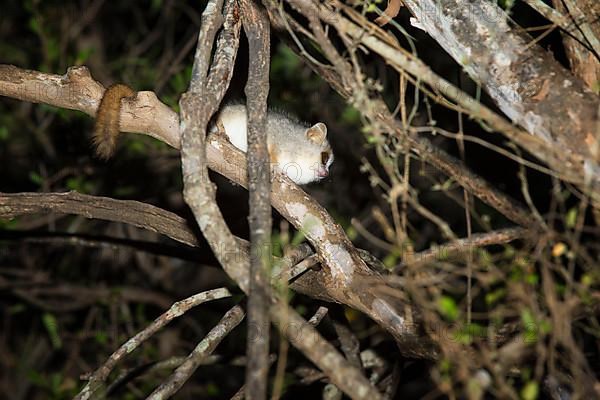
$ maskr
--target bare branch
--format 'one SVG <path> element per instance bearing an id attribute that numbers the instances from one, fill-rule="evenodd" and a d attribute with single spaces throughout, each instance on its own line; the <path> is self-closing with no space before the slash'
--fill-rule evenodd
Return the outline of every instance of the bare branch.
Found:
<path id="1" fill-rule="evenodd" d="M 157 318 L 148 326 L 126 342 L 108 358 L 106 362 L 91 375 L 87 384 L 75 398 L 77 400 L 86 400 L 94 397 L 96 392 L 104 390 L 105 382 L 111 372 L 119 361 L 138 347 L 158 331 L 168 324 L 174 319 L 184 314 L 190 309 L 206 302 L 231 296 L 230 292 L 225 288 L 219 288 L 194 295 L 173 304 L 170 309 Z"/>
<path id="2" fill-rule="evenodd" d="M 271 231 L 272 227 L 270 193 L 270 159 L 267 143 L 266 117 L 267 111 L 267 99 L 269 91 L 270 33 L 269 20 L 260 5 L 251 0 L 240 1 L 242 19 L 249 46 L 249 66 L 247 83 L 245 90 L 247 102 L 248 122 L 248 149 L 247 154 L 249 202 L 249 223 L 251 247 L 250 272 L 250 288 L 248 302 L 248 324 L 252 329 L 248 329 L 247 351 L 248 363 L 246 367 L 246 399 L 266 399 L 268 382 L 270 323 L 268 311 L 270 294 L 271 242 Z M 255 335 L 254 327 L 262 334 Z"/>
<path id="3" fill-rule="evenodd" d="M 147 399 L 154 400 L 166 399 L 170 397 L 179 390 L 201 364 L 204 359 L 213 352 L 218 345 L 243 319 L 245 315 L 244 311 L 240 305 L 233 307 L 223 316 L 219 322 L 196 347 L 192 353 L 187 358 L 166 381 L 161 384 Z"/>
<path id="4" fill-rule="evenodd" d="M 481 177 L 469 169 L 457 159 L 441 149 L 435 146 L 426 138 L 413 135 L 406 135 L 406 130 L 400 121 L 396 120 L 386 105 L 380 97 L 366 98 L 360 98 L 367 103 L 356 105 L 372 123 L 378 124 L 383 131 L 394 133 L 400 138 L 406 141 L 406 145 L 425 161 L 454 179 L 467 190 L 517 224 L 535 229 L 542 229 L 542 227 L 532 226 L 529 211 Z M 356 99 L 356 90 L 351 90 L 341 76 L 322 66 L 314 63 L 308 64 L 346 100 Z M 331 21 L 332 12 L 318 11 L 311 8 L 307 12 L 312 15 L 317 15 Z M 352 24 L 339 14 L 333 20 L 340 26 Z M 276 11 L 271 10 L 270 17 L 276 19 L 276 24 L 280 26 L 284 24 Z M 359 39 L 368 38 L 369 34 L 356 27 L 355 33 L 360 35 Z M 377 41 L 383 45 L 387 45 L 383 42 Z M 346 76 L 354 76 L 347 73 Z"/>
<path id="5" fill-rule="evenodd" d="M 570 160 L 566 163 L 548 163 L 551 168 L 568 176 L 571 181 L 580 184 L 592 181 L 597 192 L 600 176 L 598 162 L 600 151 L 597 121 L 600 117 L 600 98 L 590 91 L 583 83 L 568 72 L 547 52 L 539 46 L 529 44 L 531 38 L 509 26 L 506 14 L 496 4 L 485 1 L 447 0 L 408 0 L 404 2 L 422 26 L 465 70 L 475 81 L 480 83 L 507 116 L 528 130 L 530 134 L 549 144 L 549 148 L 561 149 Z M 538 157 L 543 155 L 533 152 Z"/>
<path id="6" fill-rule="evenodd" d="M 0 193 L 0 218 L 11 219 L 25 214 L 54 212 L 59 213 L 80 215 L 89 218 L 125 223 L 164 235 L 172 239 L 190 246 L 197 247 L 198 243 L 194 233 L 190 229 L 186 220 L 175 214 L 148 204 L 130 200 L 120 200 L 104 197 L 87 195 L 73 192 L 65 193 L 18 193 L 14 194 Z"/>
<path id="7" fill-rule="evenodd" d="M 396 307 L 377 297 L 370 288 L 360 287 L 364 277 L 376 276 L 364 263 L 358 253 L 341 228 L 324 209 L 300 188 L 284 176 L 277 174 L 272 183 L 271 200 L 274 207 L 298 229 L 302 230 L 319 255 L 321 262 L 328 266 L 320 271 L 305 274 L 294 283 L 293 288 L 313 297 L 346 304 L 366 313 L 390 332 L 401 344 L 406 334 L 411 345 L 402 347 L 416 357 L 432 357 L 432 352 L 428 344 L 414 345 L 426 339 L 416 336 L 415 326 L 407 324 L 403 316 L 404 305 Z M 243 186 L 246 182 L 246 157 L 225 139 L 217 135 L 211 135 L 206 150 L 205 165 Z M 82 80 L 78 83 L 61 83 L 61 76 L 22 71 L 28 79 L 20 80 L 23 84 L 39 88 L 40 98 L 30 96 L 28 100 L 47 102 L 53 105 L 63 104 L 69 97 L 55 99 L 44 94 L 58 90 L 63 96 L 68 94 L 63 86 L 97 85 L 84 67 L 73 67 L 77 73 L 67 74 L 68 79 Z M 168 126 L 168 133 L 154 126 L 164 118 L 173 121 L 178 121 L 176 114 L 166 106 L 160 107 L 151 106 L 158 114 L 132 119 L 125 115 L 121 123 L 128 130 L 141 132 L 148 130 L 159 132 L 157 136 L 176 148 L 179 144 L 177 129 L 178 123 L 159 126 Z M 237 252 L 238 246 L 232 242 L 216 240 L 219 245 L 212 249 L 218 254 L 234 261 L 236 257 L 241 258 L 242 254 Z M 199 204 L 202 216 L 196 216 L 211 229 L 218 230 L 216 225 L 210 223 L 211 208 L 204 208 Z M 231 72 L 223 68 L 218 74 L 210 74 L 208 82 L 226 82 Z M 0 81 L 0 95 L 8 94 L 6 89 L 11 87 L 11 92 L 22 93 L 13 81 Z M 248 269 L 238 267 L 236 276 L 242 286 L 246 283 Z M 206 106 L 213 95 L 224 90 L 222 86 L 203 97 L 201 106 Z M 87 99 L 97 107 L 101 94 L 100 90 L 93 93 L 98 99 Z M 80 103 L 73 101 L 68 108 L 85 110 Z M 191 201 L 199 202 L 203 197 L 189 193 Z M 137 110 L 139 94 L 135 103 L 130 105 L 131 109 Z M 361 289 L 347 290 L 355 284 Z M 197 117 L 205 123 L 209 118 Z M 184 177 L 189 176 L 189 171 L 184 170 Z M 195 160 L 196 165 L 200 166 L 200 160 Z M 205 174 L 200 180 L 209 178 Z M 200 171 L 206 174 L 206 167 Z M 229 49 L 223 53 L 232 53 Z M 225 263 L 226 272 L 229 264 Z M 16 67 L 2 67 L 12 69 Z"/>
<path id="8" fill-rule="evenodd" d="M 408 266 L 415 267 L 429 263 L 438 260 L 445 260 L 453 255 L 470 251 L 474 248 L 498 244 L 504 244 L 531 235 L 531 232 L 521 228 L 508 228 L 484 233 L 471 235 L 471 237 L 448 242 L 422 252 L 412 255 L 406 262 L 394 268 L 394 272 L 398 273 L 404 268 Z"/>
<path id="9" fill-rule="evenodd" d="M 206 71 L 200 70 L 202 55 L 212 43 L 212 38 L 206 38 L 205 42 L 199 43 L 194 63 L 197 73 L 193 78 L 199 81 L 191 83 L 189 92 L 184 93 L 180 101 L 181 111 L 182 151 L 181 149 L 184 186 L 184 198 L 192 210 L 201 229 L 219 261 L 228 275 L 235 280 L 243 291 L 248 292 L 249 285 L 248 280 L 249 260 L 245 258 L 235 258 L 234 254 L 239 254 L 239 250 L 216 204 L 213 184 L 206 179 L 207 155 L 214 146 L 205 146 L 205 136 L 210 116 L 217 110 L 230 77 L 233 64 L 216 59 L 206 85 L 201 84 Z M 313 328 L 282 300 L 273 298 L 270 309 L 271 316 L 288 340 L 324 371 L 339 388 L 352 397 L 378 399 L 382 397 L 362 374 L 360 370 L 353 367 Z M 302 329 L 306 334 L 298 336 L 295 331 L 289 332 L 290 327 Z M 213 8 L 209 5 L 204 12 L 213 12 Z M 239 166 L 246 166 L 243 161 Z M 231 1 L 227 4 L 235 4 Z"/>
<path id="10" fill-rule="evenodd" d="M 244 291 L 248 291 L 248 269 L 245 262 L 239 255 L 239 250 L 234 238 L 229 230 L 215 201 L 215 188 L 208 178 L 207 167 L 205 137 L 210 118 L 217 110 L 232 73 L 237 47 L 226 49 L 233 54 L 230 58 L 216 59 L 210 71 L 210 77 L 207 76 L 210 58 L 216 27 L 222 18 L 222 1 L 213 0 L 207 5 L 203 14 L 203 23 L 194 60 L 193 74 L 189 92 L 183 94 L 180 100 L 181 114 L 181 151 L 184 191 L 184 199 L 194 214 L 201 230 L 219 261 L 228 275 L 237 282 Z M 228 0 L 227 5 L 228 14 L 234 14 L 235 2 Z M 225 49 L 216 48 L 217 55 Z M 207 86 L 210 82 L 210 91 Z"/>
<path id="11" fill-rule="evenodd" d="M 70 67 L 65 75 L 56 75 L 21 69 L 11 65 L 0 64 L 0 96 L 5 96 L 25 101 L 48 104 L 58 107 L 81 111 L 91 116 L 95 116 L 97 108 L 104 92 L 104 87 L 92 78 L 87 67 Z M 140 91 L 134 101 L 123 102 L 120 125 L 123 132 L 134 132 L 143 133 L 158 139 L 175 148 L 179 148 L 178 115 L 166 105 L 159 100 L 153 92 Z"/>

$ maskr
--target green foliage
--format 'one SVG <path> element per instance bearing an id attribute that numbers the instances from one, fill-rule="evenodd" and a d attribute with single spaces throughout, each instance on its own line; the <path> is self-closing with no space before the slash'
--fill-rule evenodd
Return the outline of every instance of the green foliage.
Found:
<path id="1" fill-rule="evenodd" d="M 450 321 L 454 321 L 458 318 L 459 314 L 459 309 L 454 299 L 448 296 L 443 295 L 439 297 L 437 304 L 438 310 L 446 319 Z"/>
<path id="2" fill-rule="evenodd" d="M 9 138 L 9 132 L 8 127 L 4 126 L 0 126 L 0 141 L 7 141 Z"/>
<path id="3" fill-rule="evenodd" d="M 102 331 L 97 331 L 94 336 L 94 340 L 99 344 L 104 345 L 108 344 L 108 335 L 106 332 Z"/>
<path id="4" fill-rule="evenodd" d="M 45 398 L 49 400 L 64 400 L 73 398 L 77 392 L 77 388 L 74 380 L 63 375 L 62 373 L 58 372 L 47 374 L 41 373 L 31 369 L 28 373 L 28 380 L 35 386 L 41 389 L 45 392 L 46 396 Z"/>
<path id="5" fill-rule="evenodd" d="M 486 327 L 480 325 L 475 323 L 471 323 L 461 327 L 460 329 L 454 332 L 452 336 L 455 341 L 464 345 L 469 345 L 478 339 L 486 338 L 487 334 Z"/>
<path id="6" fill-rule="evenodd" d="M 47 332 L 51 343 L 54 349 L 60 349 L 62 346 L 62 341 L 59 334 L 58 329 L 59 331 L 58 324 L 56 317 L 52 314 L 47 312 L 42 315 L 42 321 Z"/>
<path id="7" fill-rule="evenodd" d="M 14 315 L 24 312 L 27 310 L 27 306 L 25 304 L 21 303 L 17 303 L 13 305 L 11 305 L 8 309 L 8 313 Z"/>
<path id="8" fill-rule="evenodd" d="M 498 0 L 499 5 L 509 13 L 510 13 L 515 3 L 515 0 Z"/>
<path id="9" fill-rule="evenodd" d="M 383 260 L 384 265 L 389 268 L 392 268 L 398 264 L 403 254 L 402 250 L 395 247 L 392 251 L 387 254 Z"/>
<path id="10" fill-rule="evenodd" d="M 540 339 L 540 335 L 544 335 L 548 334 L 551 330 L 551 326 L 549 322 L 543 319 L 537 319 L 534 315 L 531 310 L 527 309 L 523 309 L 521 312 L 521 322 L 523 326 L 524 330 L 524 339 L 526 343 L 531 344 L 536 343 Z"/>
<path id="11" fill-rule="evenodd" d="M 94 192 L 95 184 L 87 179 L 86 177 L 81 176 L 72 177 L 68 178 L 66 182 L 66 186 L 69 190 L 76 191 L 83 194 L 89 194 Z"/>
<path id="12" fill-rule="evenodd" d="M 126 148 L 129 157 L 143 156 L 147 154 L 147 144 L 145 138 L 139 137 L 134 138 L 130 138 L 126 142 Z"/>
<path id="13" fill-rule="evenodd" d="M 302 231 L 296 231 L 290 243 L 292 247 L 293 246 L 297 246 L 303 242 L 305 241 L 305 237 Z"/>
<path id="14" fill-rule="evenodd" d="M 43 184 L 43 180 L 42 176 L 38 173 L 34 171 L 32 171 L 29 173 L 29 177 L 30 181 L 38 186 L 40 186 Z"/>
<path id="15" fill-rule="evenodd" d="M 192 66 L 186 66 L 182 71 L 172 76 L 169 82 L 169 84 L 172 94 L 166 96 L 162 96 L 161 100 L 176 110 L 178 110 L 178 106 L 179 95 L 187 90 L 190 81 L 192 70 Z"/>
<path id="16" fill-rule="evenodd" d="M 219 386 L 219 385 L 213 382 L 209 382 L 211 383 L 206 384 L 205 388 L 207 396 L 212 397 L 216 397 L 220 395 L 221 393 Z"/>
<path id="17" fill-rule="evenodd" d="M 507 293 L 507 289 L 503 287 L 502 287 L 490 292 L 489 292 L 485 294 L 485 301 L 488 306 L 491 306 L 500 301 L 504 299 Z"/>
<path id="18" fill-rule="evenodd" d="M 271 74 L 279 77 L 282 76 L 287 79 L 294 80 L 302 69 L 302 65 L 296 54 L 290 50 L 287 46 L 281 45 L 277 47 L 277 53 L 273 56 L 271 66 Z"/>
<path id="19" fill-rule="evenodd" d="M 568 211 L 565 217 L 565 224 L 567 228 L 572 229 L 575 227 L 577 219 L 578 213 L 578 209 L 575 207 L 571 207 Z"/>
<path id="20" fill-rule="evenodd" d="M 341 115 L 341 121 L 346 124 L 353 125 L 357 125 L 361 123 L 360 115 L 359 111 L 350 105 L 346 105 Z"/>
<path id="21" fill-rule="evenodd" d="M 76 55 L 76 57 L 74 63 L 77 65 L 82 65 L 86 63 L 86 62 L 95 51 L 95 49 L 93 48 L 84 48 L 79 51 Z"/>
<path id="22" fill-rule="evenodd" d="M 77 366 L 99 366 L 118 345 L 162 313 L 164 300 L 173 301 L 227 279 L 215 268 L 198 268 L 198 261 L 217 266 L 207 246 L 193 249 L 193 259 L 177 256 L 184 247 L 165 238 L 104 222 L 52 214 L 47 218 L 22 217 L 0 223 L 1 230 L 24 229 L 90 235 L 90 248 L 65 242 L 32 244 L 13 239 L 0 242 L 0 255 L 11 255 L 2 268 L 26 260 L 23 275 L 38 267 L 44 279 L 76 286 L 108 288 L 110 294 L 73 313 L 45 313 L 7 290 L 6 316 L 12 323 L 6 336 L 16 340 L 8 360 L 27 347 L 17 341 L 25 333 L 60 355 L 70 352 L 74 336 L 83 349 L 73 363 L 53 357 L 51 368 L 29 370 L 36 398 L 72 399 L 81 370 Z M 516 322 L 528 345 L 543 345 L 554 327 L 544 290 L 550 287 L 558 300 L 595 307 L 600 279 L 593 265 L 581 268 L 582 253 L 571 241 L 578 224 L 585 217 L 581 238 L 590 241 L 594 231 L 571 188 L 557 183 L 556 211 L 543 208 L 550 189 L 532 190 L 533 201 L 544 217 L 551 215 L 564 238 L 542 239 L 529 249 L 531 238 L 475 249 L 472 253 L 472 322 L 467 324 L 465 314 L 467 273 L 465 253 L 441 253 L 435 262 L 404 269 L 400 278 L 415 284 L 392 288 L 399 297 L 424 310 L 433 327 L 447 329 L 458 346 L 467 346 L 474 359 L 442 352 L 444 358 L 416 379 L 433 379 L 448 397 L 486 398 L 495 395 L 497 386 L 483 387 L 470 371 L 495 352 L 479 352 L 488 335 Z M 11 37 L 0 41 L 2 62 L 62 75 L 68 66 L 87 64 L 94 78 L 105 84 L 122 81 L 139 90 L 155 90 L 162 100 L 178 112 L 179 96 L 189 85 L 193 47 L 201 8 L 206 2 L 192 4 L 152 0 L 139 4 L 107 3 L 72 36 L 73 16 L 79 23 L 79 3 L 33 0 L 2 4 L 18 16 L 3 19 L 0 32 L 8 26 Z M 82 113 L 40 104 L 32 105 L 2 99 L 0 106 L 0 154 L 6 155 L 2 165 L 2 192 L 68 190 L 149 202 L 189 219 L 191 228 L 196 228 L 181 197 L 181 173 L 178 153 L 159 141 L 131 134 L 121 137 L 117 156 L 107 163 L 91 158 L 89 138 L 93 119 Z M 386 167 L 402 176 L 405 148 L 400 136 L 391 133 L 375 134 L 373 127 L 352 105 L 347 105 L 281 40 L 273 38 L 269 105 L 287 110 L 307 121 L 326 121 L 336 157 L 331 180 L 305 189 L 324 205 L 355 245 L 368 250 L 389 268 L 401 263 L 405 244 L 393 242 L 372 217 L 371 210 L 380 208 L 393 227 Z M 419 158 L 428 155 L 410 153 L 410 182 L 421 205 L 445 220 L 458 237 L 465 237 L 463 193 L 456 179 L 423 166 Z M 170 324 L 168 340 L 158 335 L 130 355 L 123 368 L 161 359 L 166 348 L 172 355 L 188 353 L 224 310 L 213 304 Z M 414 126 L 454 129 L 458 115 L 429 101 L 409 82 L 405 105 Z M 366 77 L 369 94 L 378 93 L 393 107 L 399 100 L 398 75 L 358 46 L 356 55 Z M 409 205 L 405 232 L 411 251 L 428 250 L 445 241 L 438 228 Z M 511 182 L 494 173 L 510 171 L 513 161 L 491 162 L 467 145 L 465 163 L 513 198 L 522 198 L 522 191 L 510 189 Z M 344 316 L 357 331 L 361 350 L 371 347 L 393 348 L 393 341 L 361 312 L 344 306 Z M 531 367 L 545 355 L 536 353 L 516 366 L 524 373 L 507 381 L 516 396 L 530 400 L 541 396 Z M 474 198 L 470 207 L 473 234 L 485 233 L 508 225 L 509 221 L 494 209 Z M 189 383 L 191 396 L 223 397 L 232 392 L 229 381 L 207 376 Z M 238 193 L 230 197 L 228 183 L 217 191 L 227 222 L 243 219 Z M 289 235 L 274 230 L 271 240 L 274 254 L 281 257 L 284 248 L 307 241 L 302 233 L 291 228 Z M 592 343 L 600 336 L 600 329 L 584 317 L 568 327 L 579 340 Z M 104 246 L 105 237 L 131 240 L 152 245 L 158 254 L 144 254 L 144 249 Z M 465 134 L 487 138 L 491 128 L 482 121 L 463 118 Z M 121 393 L 118 398 L 139 398 L 156 386 L 155 377 L 143 376 L 134 382 L 140 393 Z M 228 360 L 245 352 L 244 340 L 225 341 L 217 350 Z M 316 303 L 287 291 L 293 308 L 308 319 Z M 375 237 L 391 242 L 382 247 L 360 234 L 350 223 L 356 217 Z M 241 68 L 228 94 L 233 99 L 241 97 L 245 76 Z M 317 61 L 325 61 L 320 48 L 299 35 L 302 45 Z M 441 72 L 451 69 L 443 52 L 427 52 Z M 386 5 L 383 0 L 358 2 L 357 12 L 371 12 Z M 358 171 L 363 156 L 380 176 L 376 182 Z M 456 143 L 437 135 L 431 143 L 455 155 Z M 541 268 L 549 268 L 555 281 L 549 287 L 542 284 Z M 288 372 L 306 362 L 290 352 Z M 569 281 L 561 272 L 572 261 L 575 270 Z M 395 26 L 406 14 L 387 26 L 406 48 Z M 133 299 L 121 295 L 123 286 L 135 287 Z M 392 351 L 380 355 L 392 364 L 400 356 Z M 291 372 L 286 375 L 285 386 L 298 381 Z M 303 229 L 319 229 L 318 221 L 311 221 Z M 247 227 L 241 222 L 236 234 L 243 236 Z M 239 302 L 245 298 L 238 291 L 230 301 Z M 506 0 L 500 4 L 510 11 L 514 2 Z M 451 81 L 462 72 L 458 67 L 451 72 Z M 165 243 L 173 253 L 159 254 Z M 594 246 L 589 246 L 591 260 L 596 260 Z M 375 150 L 383 150 L 384 156 L 378 160 Z M 567 375 L 569 365 L 557 365 Z M 419 46 L 419 55 L 429 50 Z M 113 379 L 124 370 L 114 370 Z M 462 58 L 465 65 L 475 60 Z M 327 334 L 326 323 L 319 327 Z M 478 85 L 474 97 L 481 95 Z"/>
<path id="23" fill-rule="evenodd" d="M 521 398 L 524 400 L 534 400 L 538 398 L 539 394 L 539 386 L 537 382 L 533 381 L 528 381 L 524 386 L 521 391 Z"/>
<path id="24" fill-rule="evenodd" d="M 18 218 L 14 218 L 9 220 L 7 219 L 1 219 L 0 217 L 0 228 L 6 230 L 10 230 L 16 228 L 18 225 Z"/>

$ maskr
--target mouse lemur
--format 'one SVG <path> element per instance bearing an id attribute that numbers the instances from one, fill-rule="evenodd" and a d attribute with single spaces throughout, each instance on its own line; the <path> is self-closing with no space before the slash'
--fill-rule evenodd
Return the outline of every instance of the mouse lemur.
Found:
<path id="1" fill-rule="evenodd" d="M 275 170 L 286 175 L 297 184 L 305 184 L 323 179 L 328 176 L 330 167 L 334 159 L 332 150 L 327 139 L 327 128 L 325 124 L 320 122 L 309 126 L 285 114 L 269 110 L 267 114 L 267 144 L 271 162 Z M 109 87 L 105 92 L 97 111 L 93 139 L 98 156 L 104 159 L 111 157 L 115 150 L 119 129 L 121 99 L 135 96 L 135 92 L 126 85 L 117 84 Z M 247 115 L 246 106 L 240 104 L 224 106 L 216 117 L 217 123 L 223 126 L 225 133 L 232 144 L 243 152 L 247 152 Z M 217 126 L 213 125 L 210 129 L 215 132 Z"/>

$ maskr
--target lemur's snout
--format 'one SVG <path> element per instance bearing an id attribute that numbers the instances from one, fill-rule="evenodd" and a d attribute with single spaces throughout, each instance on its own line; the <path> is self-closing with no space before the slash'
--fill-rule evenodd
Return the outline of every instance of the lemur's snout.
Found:
<path id="1" fill-rule="evenodd" d="M 325 168 L 320 168 L 317 170 L 317 174 L 319 178 L 324 178 L 328 176 L 329 175 L 329 171 Z"/>

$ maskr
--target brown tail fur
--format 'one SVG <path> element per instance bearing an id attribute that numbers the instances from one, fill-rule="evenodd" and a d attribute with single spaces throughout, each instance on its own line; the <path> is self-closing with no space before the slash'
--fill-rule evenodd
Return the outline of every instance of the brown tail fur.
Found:
<path id="1" fill-rule="evenodd" d="M 117 139 L 120 132 L 120 121 L 121 99 L 134 96 L 135 92 L 127 86 L 122 84 L 114 84 L 107 88 L 97 110 L 93 136 L 93 142 L 96 148 L 96 154 L 103 159 L 107 159 L 111 157 L 115 151 Z"/>

